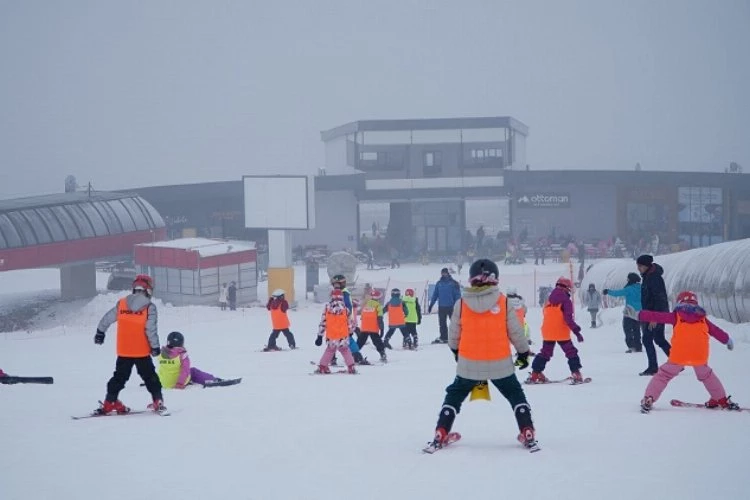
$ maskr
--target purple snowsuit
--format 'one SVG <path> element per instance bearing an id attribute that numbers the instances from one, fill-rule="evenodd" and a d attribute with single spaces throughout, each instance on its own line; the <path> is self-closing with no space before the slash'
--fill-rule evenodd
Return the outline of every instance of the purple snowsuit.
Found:
<path id="1" fill-rule="evenodd" d="M 180 373 L 176 384 L 174 388 L 180 389 L 184 389 L 189 382 L 197 384 L 204 384 L 217 378 L 210 373 L 204 372 L 195 367 L 191 367 L 191 363 L 187 351 L 184 347 L 171 347 L 165 346 L 161 348 L 161 355 L 167 359 L 172 359 L 179 356 L 181 362 Z"/>

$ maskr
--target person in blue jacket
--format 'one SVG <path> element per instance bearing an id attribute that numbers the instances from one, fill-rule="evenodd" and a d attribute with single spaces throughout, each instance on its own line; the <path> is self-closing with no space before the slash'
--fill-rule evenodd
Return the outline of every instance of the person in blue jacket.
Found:
<path id="1" fill-rule="evenodd" d="M 627 277 L 627 283 L 624 288 L 615 290 L 604 289 L 602 293 L 613 297 L 624 297 L 626 302 L 626 307 L 624 313 L 627 308 L 631 308 L 637 313 L 642 310 L 640 276 L 636 273 L 629 273 Z M 625 315 L 623 318 L 623 327 L 627 349 L 626 353 L 638 352 L 642 351 L 640 328 L 639 321 Z"/>
<path id="2" fill-rule="evenodd" d="M 452 317 L 454 305 L 461 297 L 461 292 L 459 283 L 451 277 L 448 268 L 441 268 L 441 277 L 435 285 L 428 307 L 428 314 L 430 313 L 435 303 L 438 302 L 438 310 L 439 328 L 440 336 L 431 343 L 435 344 L 447 344 L 448 340 L 448 328 L 447 321 L 449 317 Z"/>

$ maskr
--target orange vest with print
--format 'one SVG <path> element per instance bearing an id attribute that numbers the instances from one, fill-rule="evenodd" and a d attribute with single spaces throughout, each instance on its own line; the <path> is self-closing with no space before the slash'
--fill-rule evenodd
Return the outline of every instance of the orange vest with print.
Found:
<path id="1" fill-rule="evenodd" d="M 335 314 L 329 311 L 326 311 L 326 338 L 329 340 L 338 340 L 346 338 L 349 333 L 349 321 L 347 309 L 345 307 L 344 310 L 341 314 Z"/>
<path id="2" fill-rule="evenodd" d="M 126 298 L 123 298 L 118 301 L 117 310 L 117 355 L 121 357 L 135 358 L 146 357 L 150 355 L 151 350 L 146 333 L 146 325 L 148 318 L 148 306 L 137 312 L 129 311 Z"/>
<path id="3" fill-rule="evenodd" d="M 375 305 L 371 305 L 369 301 L 362 310 L 361 315 L 361 331 L 368 333 L 378 333 L 380 329 L 378 322 L 378 310 Z"/>
<path id="4" fill-rule="evenodd" d="M 669 362 L 685 366 L 701 366 L 707 364 L 709 356 L 709 331 L 708 324 L 705 318 L 695 323 L 689 323 L 682 320 L 678 313 L 676 322 L 673 329 L 672 345 L 668 359 Z"/>
<path id="5" fill-rule="evenodd" d="M 270 311 L 271 312 L 272 328 L 275 330 L 280 330 L 289 329 L 290 323 L 287 313 L 282 311 L 280 307 L 274 308 L 272 307 Z"/>
<path id="6" fill-rule="evenodd" d="M 472 310 L 462 300 L 461 311 L 461 337 L 459 343 L 459 353 L 461 357 L 474 361 L 498 361 L 511 356 L 511 348 L 507 330 L 507 301 L 504 295 L 500 294 L 495 306 L 486 312 L 478 313 Z"/>
<path id="7" fill-rule="evenodd" d="M 403 308 L 403 301 L 396 306 L 388 304 L 388 314 L 389 320 L 388 322 L 389 326 L 395 325 L 396 326 L 401 326 L 405 325 L 405 321 L 406 317 Z"/>
<path id="8" fill-rule="evenodd" d="M 541 329 L 542 333 L 543 341 L 565 341 L 570 340 L 570 329 L 565 321 L 561 304 L 554 305 L 547 303 L 543 310 L 543 320 Z"/>

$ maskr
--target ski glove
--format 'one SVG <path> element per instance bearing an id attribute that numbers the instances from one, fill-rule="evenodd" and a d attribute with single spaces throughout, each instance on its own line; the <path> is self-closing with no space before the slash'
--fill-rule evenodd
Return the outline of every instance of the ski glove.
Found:
<path id="1" fill-rule="evenodd" d="M 734 349 L 734 343 L 731 337 L 729 337 L 727 343 L 727 349 L 731 351 Z"/>
<path id="2" fill-rule="evenodd" d="M 160 351 L 161 352 L 159 347 L 156 347 L 151 349 L 151 355 L 152 357 L 156 357 L 160 355 Z"/>
<path id="3" fill-rule="evenodd" d="M 580 331 L 575 331 L 574 333 L 578 342 L 580 343 L 584 342 L 584 338 Z"/>
<path id="4" fill-rule="evenodd" d="M 527 352 L 523 353 L 519 353 L 517 354 L 517 358 L 515 362 L 515 366 L 521 370 L 528 368 L 529 364 L 528 360 L 529 352 L 528 350 Z"/>
<path id="5" fill-rule="evenodd" d="M 457 363 L 458 360 L 458 350 L 456 349 L 451 349 L 451 350 L 454 355 L 454 357 Z"/>
<path id="6" fill-rule="evenodd" d="M 316 340 L 315 341 L 315 345 L 319 347 L 320 346 L 322 345 L 322 336 L 317 336 Z"/>
<path id="7" fill-rule="evenodd" d="M 602 292 L 603 295 L 608 295 L 609 291 L 608 289 L 604 289 Z"/>
<path id="8" fill-rule="evenodd" d="M 94 339 L 95 344 L 99 345 L 103 345 L 105 337 L 105 333 L 99 330 L 97 330 Z"/>

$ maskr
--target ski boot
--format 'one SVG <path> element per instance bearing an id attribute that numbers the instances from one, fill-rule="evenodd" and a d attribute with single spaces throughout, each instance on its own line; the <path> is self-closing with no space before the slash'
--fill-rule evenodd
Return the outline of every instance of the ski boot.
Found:
<path id="1" fill-rule="evenodd" d="M 385 353 L 386 352 L 382 352 L 381 354 L 380 352 L 380 362 L 382 363 L 386 363 L 388 362 L 387 357 Z"/>
<path id="2" fill-rule="evenodd" d="M 432 341 L 432 344 L 447 344 L 447 340 L 444 340 L 440 338 L 436 338 L 436 339 Z"/>
<path id="3" fill-rule="evenodd" d="M 520 432 L 518 436 L 518 441 L 527 449 L 532 453 L 541 450 L 535 437 L 535 431 L 533 427 L 524 427 Z"/>
<path id="4" fill-rule="evenodd" d="M 739 410 L 740 408 L 738 404 L 731 401 L 731 396 L 727 396 L 717 400 L 711 399 L 705 403 L 705 407 L 712 409 L 735 410 Z"/>
<path id="5" fill-rule="evenodd" d="M 154 399 L 152 403 L 148 404 L 147 407 L 148 409 L 160 414 L 166 412 L 167 408 L 164 405 L 162 400 L 160 399 Z"/>
<path id="6" fill-rule="evenodd" d="M 547 377 L 541 372 L 532 371 L 525 382 L 529 384 L 540 384 L 547 383 L 548 381 Z"/>
<path id="7" fill-rule="evenodd" d="M 580 372 L 581 371 L 576 371 L 572 372 L 570 377 L 572 385 L 573 384 L 579 384 L 583 383 L 583 378 Z"/>
<path id="8" fill-rule="evenodd" d="M 418 336 L 415 334 L 412 339 L 412 345 L 414 350 L 417 350 L 418 346 Z"/>
<path id="9" fill-rule="evenodd" d="M 597 326 L 596 322 L 594 320 L 593 322 L 592 320 L 591 325 L 590 327 L 592 328 L 596 328 Z"/>
<path id="10" fill-rule="evenodd" d="M 330 366 L 338 366 L 337 360 L 336 356 L 334 356 L 331 361 L 330 364 Z"/>
<path id="11" fill-rule="evenodd" d="M 105 400 L 104 402 L 100 402 L 100 407 L 95 410 L 94 413 L 102 415 L 107 415 L 113 413 L 113 412 L 120 415 L 129 413 L 131 411 L 130 408 L 125 406 L 122 402 L 118 400 L 112 401 Z"/>
<path id="12" fill-rule="evenodd" d="M 318 367 L 314 372 L 314 373 L 319 374 L 330 374 L 331 372 L 329 367 L 324 365 L 318 365 Z"/>
<path id="13" fill-rule="evenodd" d="M 347 367 L 347 373 L 352 374 L 356 374 L 358 373 L 355 367 L 356 366 L 352 364 Z"/>
<path id="14" fill-rule="evenodd" d="M 647 414 L 651 411 L 653 407 L 654 399 L 652 396 L 645 396 L 641 401 L 640 409 L 641 413 L 646 414 Z"/>
<path id="15" fill-rule="evenodd" d="M 363 358 L 355 363 L 358 365 L 372 365 L 366 357 L 362 357 Z"/>
<path id="16" fill-rule="evenodd" d="M 442 448 L 448 436 L 448 432 L 444 428 L 440 427 L 435 430 L 435 435 L 433 441 L 428 444 L 428 446 L 436 450 Z"/>
<path id="17" fill-rule="evenodd" d="M 281 351 L 282 349 L 274 345 L 273 346 L 269 345 L 269 346 L 264 347 L 263 352 L 270 352 L 277 351 Z"/>
<path id="18" fill-rule="evenodd" d="M 654 369 L 648 369 L 648 368 L 642 372 L 639 373 L 640 376 L 652 376 L 656 374 L 658 370 Z"/>

